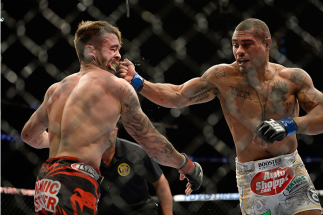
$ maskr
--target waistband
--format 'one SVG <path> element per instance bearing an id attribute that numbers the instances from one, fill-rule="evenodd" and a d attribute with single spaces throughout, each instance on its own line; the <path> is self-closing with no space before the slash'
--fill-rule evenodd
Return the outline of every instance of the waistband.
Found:
<path id="1" fill-rule="evenodd" d="M 71 163 L 77 161 L 75 162 L 80 162 L 91 167 L 96 171 L 99 176 L 101 176 L 101 173 L 99 169 L 95 166 L 90 163 L 89 163 L 84 160 L 78 158 L 67 156 L 61 156 L 63 157 L 58 157 L 47 159 L 46 162 L 57 161 L 62 160 L 66 161 L 70 161 Z"/>
<path id="2" fill-rule="evenodd" d="M 239 163 L 236 158 L 236 172 L 240 174 L 244 174 L 245 173 L 254 171 L 256 172 L 273 169 L 290 165 L 295 162 L 298 156 L 298 152 L 296 149 L 296 151 L 290 154 L 283 155 L 267 159 L 260 160 L 247 162 L 245 163 Z"/>

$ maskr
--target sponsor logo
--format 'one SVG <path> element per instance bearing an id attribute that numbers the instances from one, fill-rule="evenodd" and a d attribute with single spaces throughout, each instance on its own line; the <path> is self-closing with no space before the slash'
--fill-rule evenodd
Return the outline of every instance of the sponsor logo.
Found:
<path id="1" fill-rule="evenodd" d="M 40 173 L 44 174 L 45 173 L 49 172 L 50 170 L 55 169 L 56 165 L 57 167 L 59 163 L 57 162 L 53 163 L 55 164 L 49 164 L 45 163 L 41 166 Z"/>
<path id="2" fill-rule="evenodd" d="M 119 175 L 123 176 L 127 176 L 130 172 L 130 166 L 126 163 L 121 163 L 118 167 L 118 171 Z"/>
<path id="3" fill-rule="evenodd" d="M 56 207 L 59 201 L 57 195 L 61 187 L 61 183 L 59 181 L 55 181 L 48 179 L 43 179 L 41 180 L 36 182 L 35 193 L 34 199 L 35 211 L 37 212 L 43 209 L 47 211 L 54 212 L 56 211 Z"/>
<path id="4" fill-rule="evenodd" d="M 92 193 L 88 192 L 85 191 L 79 188 L 76 188 L 73 193 L 70 200 L 74 213 L 75 214 L 79 213 L 78 212 L 78 209 L 77 204 L 78 204 L 81 211 L 82 213 L 84 209 L 84 207 L 86 207 L 93 210 L 95 212 L 92 214 L 96 214 L 97 209 L 97 205 L 98 201 Z"/>
<path id="5" fill-rule="evenodd" d="M 273 159 L 259 162 L 256 162 L 256 166 L 258 170 L 261 170 L 274 167 L 281 164 L 283 160 L 281 159 L 283 158 L 277 158 Z"/>
<path id="6" fill-rule="evenodd" d="M 284 132 L 285 130 L 280 124 L 275 121 L 276 120 L 270 119 L 272 120 L 268 120 L 267 123 L 271 125 L 275 130 L 277 132 Z"/>
<path id="7" fill-rule="evenodd" d="M 294 171 L 289 167 L 285 167 L 287 168 L 280 168 L 275 170 L 259 172 L 253 177 L 250 183 L 251 190 L 256 194 L 259 195 L 266 196 L 275 195 L 281 193 L 288 185 L 293 178 L 294 176 Z"/>
<path id="8" fill-rule="evenodd" d="M 71 167 L 76 170 L 84 173 L 88 175 L 96 180 L 97 180 L 99 179 L 99 175 L 97 171 L 92 167 L 91 166 L 84 163 L 73 163 L 75 164 L 71 164 Z"/>
<path id="9" fill-rule="evenodd" d="M 283 193 L 286 197 L 287 196 L 291 193 L 293 193 L 293 192 L 298 190 L 304 187 L 304 186 L 308 186 L 309 182 L 309 180 L 303 175 L 299 176 L 295 177 L 295 178 L 286 188 Z"/>

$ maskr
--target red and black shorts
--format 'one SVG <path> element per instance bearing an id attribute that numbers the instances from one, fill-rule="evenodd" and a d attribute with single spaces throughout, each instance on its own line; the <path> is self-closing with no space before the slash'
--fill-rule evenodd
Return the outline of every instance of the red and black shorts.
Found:
<path id="1" fill-rule="evenodd" d="M 100 170 L 82 160 L 72 157 L 58 157 L 60 158 L 49 159 L 43 164 L 38 174 L 35 189 L 34 203 L 35 209 L 37 215 L 60 215 L 93 214 L 93 215 L 97 214 L 97 206 L 100 195 L 99 185 L 101 178 Z"/>

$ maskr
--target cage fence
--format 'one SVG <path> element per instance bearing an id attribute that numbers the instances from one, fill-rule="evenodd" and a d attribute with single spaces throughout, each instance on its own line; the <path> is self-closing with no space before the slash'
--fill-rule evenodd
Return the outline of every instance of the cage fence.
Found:
<path id="1" fill-rule="evenodd" d="M 290 1 L 268 0 L 250 0 L 246 1 L 230 0 L 189 0 L 159 1 L 137 0 L 121 1 L 73 0 L 69 1 L 57 0 L 22 0 L 18 1 L 1 1 L 1 149 L 2 168 L 1 186 L 23 187 L 32 189 L 40 166 L 48 157 L 48 151 L 32 149 L 20 140 L 20 133 L 25 122 L 41 103 L 45 92 L 50 85 L 79 70 L 79 64 L 73 45 L 74 33 L 79 22 L 83 20 L 105 20 L 119 27 L 123 36 L 122 58 L 128 58 L 136 64 L 137 71 L 146 79 L 153 82 L 166 82 L 181 84 L 192 78 L 199 76 L 210 66 L 220 63 L 231 63 L 234 59 L 231 50 L 231 36 L 236 25 L 245 18 L 254 17 L 264 20 L 268 25 L 272 35 L 273 43 L 270 53 L 271 61 L 290 67 L 301 67 L 310 74 L 316 87 L 322 91 L 321 78 L 317 68 L 320 68 L 323 57 L 322 45 L 323 31 L 318 26 L 323 26 L 323 3 L 318 0 L 298 0 Z M 204 169 L 205 182 L 200 191 L 204 193 L 236 192 L 234 159 L 236 155 L 232 138 L 223 116 L 219 102 L 214 101 L 191 107 L 167 109 L 154 104 L 139 95 L 143 110 L 160 132 L 168 138 L 178 150 L 194 157 L 196 161 L 201 162 Z M 317 189 L 322 189 L 323 174 L 322 151 L 322 135 L 310 136 L 298 134 L 299 151 L 305 163 L 312 180 Z M 211 214 L 218 210 L 217 214 L 239 214 L 238 200 L 217 200 L 210 201 L 174 202 L 174 214 Z M 33 197 L 19 194 L 12 195 L 1 193 L 1 209 L 4 214 L 33 214 Z M 174 195 L 181 193 L 177 173 L 167 169 L 163 169 Z M 124 129 L 120 129 L 120 137 L 131 139 Z M 19 180 L 22 175 L 26 176 L 23 180 Z M 11 169 L 20 169 L 13 173 Z"/>

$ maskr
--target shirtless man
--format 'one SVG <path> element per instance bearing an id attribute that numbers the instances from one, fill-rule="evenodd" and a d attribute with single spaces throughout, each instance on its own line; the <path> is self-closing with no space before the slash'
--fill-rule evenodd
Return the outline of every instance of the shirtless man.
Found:
<path id="1" fill-rule="evenodd" d="M 236 163 L 237 180 L 240 196 L 240 205 L 243 214 L 298 214 L 302 215 L 309 214 L 320 214 L 321 207 L 312 182 L 297 151 L 297 144 L 296 133 L 310 135 L 315 135 L 323 132 L 323 97 L 321 92 L 314 88 L 311 78 L 304 70 L 297 68 L 287 68 L 281 65 L 269 62 L 269 52 L 272 42 L 269 30 L 265 23 L 256 19 L 247 19 L 239 24 L 235 30 L 232 37 L 233 52 L 236 61 L 231 64 L 223 64 L 212 66 L 202 76 L 188 81 L 180 86 L 168 84 L 154 84 L 142 79 L 133 68 L 128 70 L 127 78 L 131 79 L 135 89 L 141 89 L 140 93 L 153 102 L 164 107 L 177 108 L 207 102 L 218 96 L 225 118 L 233 137 L 236 147 L 237 158 Z M 299 105 L 308 113 L 304 116 L 299 117 Z"/>
<path id="2" fill-rule="evenodd" d="M 80 71 L 65 78 L 61 81 L 50 86 L 46 93 L 42 104 L 26 123 L 21 134 L 23 141 L 35 148 L 49 148 L 49 159 L 43 164 L 37 177 L 34 200 L 36 214 L 77 214 L 81 213 L 92 214 L 97 214 L 97 205 L 99 198 L 99 185 L 101 178 L 99 168 L 102 156 L 105 151 L 109 146 L 109 136 L 121 116 L 124 127 L 133 138 L 146 150 L 147 154 L 160 164 L 176 168 L 189 179 L 191 188 L 198 189 L 202 182 L 203 173 L 199 164 L 188 159 L 186 155 L 182 155 L 175 150 L 171 143 L 156 130 L 148 118 L 142 111 L 136 93 L 126 80 L 116 77 L 117 72 L 116 67 L 120 67 L 118 72 L 120 77 L 124 77 L 128 69 L 129 61 L 120 62 L 121 34 L 117 28 L 104 21 L 86 21 L 79 24 L 75 37 L 75 46 L 80 62 Z"/>

